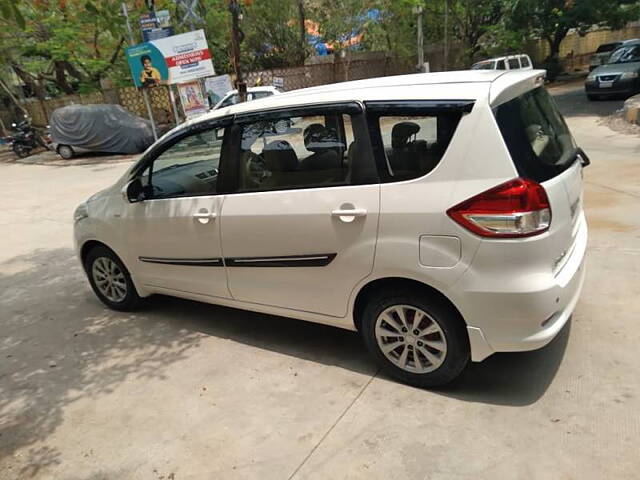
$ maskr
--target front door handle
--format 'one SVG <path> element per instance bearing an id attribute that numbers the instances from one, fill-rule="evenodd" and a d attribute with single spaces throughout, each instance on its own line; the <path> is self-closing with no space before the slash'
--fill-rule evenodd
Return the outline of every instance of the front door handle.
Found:
<path id="1" fill-rule="evenodd" d="M 208 223 L 211 219 L 215 219 L 218 215 L 214 212 L 210 212 L 206 209 L 202 209 L 192 215 L 198 221 L 203 224 L 204 224 Z"/>
<path id="2" fill-rule="evenodd" d="M 352 222 L 357 217 L 365 217 L 367 214 L 367 210 L 362 208 L 352 208 L 348 209 L 337 209 L 332 211 L 331 215 L 335 217 L 339 217 L 342 222 L 348 223 Z"/>

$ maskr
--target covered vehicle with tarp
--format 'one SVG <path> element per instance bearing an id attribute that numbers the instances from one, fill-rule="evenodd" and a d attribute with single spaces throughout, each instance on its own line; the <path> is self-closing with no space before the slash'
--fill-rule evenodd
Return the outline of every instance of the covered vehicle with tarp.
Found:
<path id="1" fill-rule="evenodd" d="M 141 153 L 155 141 L 150 121 L 132 114 L 119 105 L 107 104 L 95 104 L 93 105 L 71 105 L 56 109 L 52 114 L 50 119 L 51 135 L 55 150 L 65 159 L 71 158 L 77 153 L 90 151 L 97 152 L 128 154 Z"/>

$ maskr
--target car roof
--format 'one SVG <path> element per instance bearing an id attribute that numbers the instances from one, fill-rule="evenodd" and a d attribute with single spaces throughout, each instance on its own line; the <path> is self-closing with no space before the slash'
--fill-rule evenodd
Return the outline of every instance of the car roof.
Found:
<path id="1" fill-rule="evenodd" d="M 251 93 L 260 92 L 271 92 L 278 91 L 276 87 L 272 86 L 258 86 L 254 87 L 251 87 L 247 88 L 247 92 Z M 238 89 L 233 89 L 235 90 L 231 90 L 224 95 L 226 96 L 236 94 L 238 94 Z"/>
<path id="2" fill-rule="evenodd" d="M 534 88 L 534 83 L 544 78 L 545 70 L 466 70 L 400 75 L 337 83 L 291 91 L 282 94 L 220 108 L 184 123 L 181 127 L 225 116 L 261 110 L 265 110 L 331 102 L 382 100 L 398 100 L 407 99 L 409 88 L 420 91 L 416 96 L 420 99 L 476 100 L 488 97 L 491 103 L 506 101 L 523 91 Z"/>

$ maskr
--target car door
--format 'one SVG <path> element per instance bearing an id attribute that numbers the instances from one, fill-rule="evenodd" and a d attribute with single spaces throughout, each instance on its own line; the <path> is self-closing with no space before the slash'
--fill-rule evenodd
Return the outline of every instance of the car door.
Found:
<path id="1" fill-rule="evenodd" d="M 236 174 L 233 192 L 226 196 L 222 211 L 222 241 L 230 289 L 234 298 L 240 301 L 336 316 L 346 315 L 349 296 L 358 282 L 370 274 L 373 265 L 379 210 L 379 187 L 361 105 L 355 103 L 289 109 L 285 111 L 241 116 L 236 119 L 233 143 L 237 148 L 232 158 Z"/>
<path id="2" fill-rule="evenodd" d="M 229 297 L 221 250 L 219 216 L 224 199 L 218 188 L 219 171 L 224 135 L 224 122 L 192 126 L 151 152 L 148 160 L 139 168 L 134 180 L 141 182 L 144 193 L 140 201 L 130 203 L 124 215 L 126 241 L 132 254 L 136 275 L 143 284 L 152 290 L 160 288 L 178 292 L 193 293 L 217 297 Z"/>

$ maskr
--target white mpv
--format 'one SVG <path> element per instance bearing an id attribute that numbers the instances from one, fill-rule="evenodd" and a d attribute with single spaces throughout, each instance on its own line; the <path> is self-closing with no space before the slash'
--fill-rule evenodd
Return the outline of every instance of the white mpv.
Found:
<path id="1" fill-rule="evenodd" d="M 117 183 L 80 204 L 75 213 L 75 239 L 79 256 L 95 294 L 111 309 L 131 310 L 145 297 L 157 293 L 358 330 L 375 360 L 391 375 L 416 386 L 437 386 L 453 380 L 470 361 L 481 361 L 495 352 L 527 351 L 545 346 L 565 325 L 577 302 L 583 281 L 587 231 L 582 202 L 582 169 L 589 161 L 573 138 L 555 104 L 543 86 L 544 71 L 465 71 L 397 76 L 316 87 L 223 108 L 174 129 L 151 146 Z"/>

